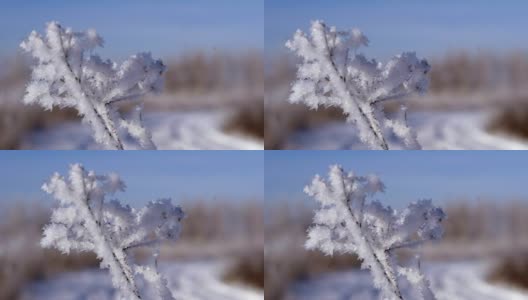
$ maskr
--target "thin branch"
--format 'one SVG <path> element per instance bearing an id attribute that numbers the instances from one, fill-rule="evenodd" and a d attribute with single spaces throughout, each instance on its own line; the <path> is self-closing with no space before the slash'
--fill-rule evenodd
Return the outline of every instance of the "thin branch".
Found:
<path id="1" fill-rule="evenodd" d="M 158 239 L 151 239 L 153 240 L 144 241 L 128 245 L 124 247 L 123 246 L 123 251 L 127 251 L 136 248 L 150 246 L 157 244 L 159 244 L 161 241 Z"/>
<path id="2" fill-rule="evenodd" d="M 81 91 L 81 95 L 78 94 L 79 100 L 89 102 L 92 109 L 94 113 L 101 122 L 106 132 L 114 142 L 117 149 L 123 150 L 123 146 L 116 133 L 115 130 L 111 124 L 107 123 L 105 119 L 102 114 L 98 111 L 93 102 L 84 97 L 85 93 L 81 84 L 80 85 L 80 80 L 75 74 L 69 63 L 66 53 L 63 46 L 62 37 L 61 33 L 59 31 L 58 38 L 60 42 L 61 51 L 63 54 L 63 59 L 67 69 L 74 79 L 74 81 L 78 85 L 77 88 Z M 61 30 L 60 24 L 58 26 L 59 30 Z"/>
<path id="3" fill-rule="evenodd" d="M 383 272 L 386 279 L 392 288 L 393 294 L 399 298 L 397 299 L 403 299 L 402 295 L 397 283 L 394 279 L 394 273 L 390 270 L 383 264 L 371 245 L 372 241 L 370 239 L 368 235 L 363 235 L 362 239 L 365 243 L 368 248 L 368 252 L 372 255 L 378 265 Z M 343 176 L 341 176 L 341 181 L 343 190 L 343 194 L 345 197 L 342 202 L 346 204 L 347 211 L 350 217 L 354 224 L 358 227 L 357 230 L 363 234 L 360 224 L 354 214 L 351 208 L 350 203 L 350 199 L 346 196 L 346 192 L 344 180 Z"/>
<path id="4" fill-rule="evenodd" d="M 92 237 L 101 236 L 106 248 L 110 251 L 112 256 L 116 263 L 120 268 L 122 274 L 130 286 L 133 293 L 138 299 L 142 299 L 139 293 L 132 275 L 130 271 L 126 269 L 124 262 L 119 259 L 115 252 L 115 250 L 112 246 L 104 232 L 100 227 L 100 225 L 97 225 L 95 216 L 89 204 L 90 200 L 86 191 L 86 187 L 85 185 L 84 178 L 80 178 L 82 179 L 82 188 L 81 193 L 84 198 L 79 202 L 87 211 L 91 219 L 85 221 L 89 222 L 91 221 L 95 223 L 92 225 L 99 229 L 98 232 L 92 232 Z M 110 272 L 113 272 L 112 268 L 110 268 Z M 80 170 L 84 172 L 84 168 Z"/>
<path id="5" fill-rule="evenodd" d="M 347 95 L 341 95 L 350 100 L 349 102 L 354 103 L 356 108 L 360 114 L 361 117 L 371 131 L 378 140 L 378 143 L 380 143 L 380 147 L 385 150 L 389 149 L 387 144 L 383 137 L 380 135 L 379 128 L 374 124 L 372 119 L 368 117 L 368 115 L 364 112 L 362 108 L 351 95 L 346 85 L 346 81 L 343 76 L 340 75 L 336 65 L 334 61 L 332 60 L 330 56 L 327 57 L 323 56 L 322 57 L 327 59 L 331 66 L 332 66 L 333 70 L 343 85 L 342 87 L 337 89 L 339 91 L 343 90 L 347 91 Z M 324 37 L 325 41 L 324 45 L 327 52 L 329 56 L 328 42 L 326 37 L 325 26 L 326 25 L 322 24 L 323 28 L 323 32 L 322 33 Z"/>

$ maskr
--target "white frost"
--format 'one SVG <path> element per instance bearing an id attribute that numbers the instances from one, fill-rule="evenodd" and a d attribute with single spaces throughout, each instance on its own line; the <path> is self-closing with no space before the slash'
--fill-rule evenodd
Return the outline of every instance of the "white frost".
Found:
<path id="1" fill-rule="evenodd" d="M 142 299 L 137 284 L 139 275 L 152 285 L 155 295 L 153 299 L 174 299 L 167 287 L 167 282 L 157 271 L 157 259 L 160 243 L 164 241 L 174 241 L 178 239 L 184 214 L 180 207 L 173 205 L 169 198 L 149 202 L 146 207 L 138 210 L 122 204 L 117 200 L 106 201 L 108 196 L 124 190 L 126 187 L 117 174 L 97 175 L 92 171 L 87 171 L 79 164 L 73 164 L 70 169 L 68 179 L 56 173 L 41 188 L 58 200 L 59 204 L 53 211 L 50 224 L 45 226 L 41 243 L 43 247 L 55 248 L 67 254 L 72 250 L 95 252 L 101 261 L 101 267 L 109 270 L 113 284 L 123 299 Z M 151 265 L 142 266 L 134 263 L 131 250 L 140 247 L 147 247 L 151 250 L 153 261 Z"/>
<path id="2" fill-rule="evenodd" d="M 395 56 L 384 65 L 374 59 L 370 60 L 357 51 L 361 46 L 368 46 L 368 39 L 358 28 L 347 31 L 339 31 L 334 27 L 328 27 L 323 21 L 313 21 L 310 37 L 298 29 L 293 38 L 285 44 L 288 48 L 302 58 L 302 63 L 298 66 L 297 78 L 292 87 L 289 100 L 294 103 L 303 102 L 311 108 L 316 109 L 320 106 L 331 106 L 340 107 L 347 116 L 347 120 L 355 124 L 358 128 L 360 140 L 373 149 L 389 149 L 386 136 L 391 133 L 400 139 L 402 144 L 409 148 L 416 149 L 420 148 L 414 133 L 407 125 L 405 107 L 402 107 L 402 112 L 396 120 L 389 120 L 383 110 L 383 102 L 391 99 L 400 98 L 414 92 L 424 92 L 427 88 L 428 80 L 426 76 L 430 68 L 426 60 L 421 60 L 417 58 L 415 53 L 407 52 Z"/>
<path id="3" fill-rule="evenodd" d="M 55 21 L 47 24 L 45 37 L 33 31 L 25 41 L 20 44 L 21 48 L 35 59 L 31 80 L 27 86 L 24 100 L 26 104 L 38 104 L 47 109 L 51 109 L 55 106 L 76 108 L 78 112 L 83 118 L 83 122 L 89 123 L 93 130 L 95 140 L 111 149 L 123 149 L 123 144 L 119 135 L 118 125 L 127 130 L 128 134 L 136 139 L 138 144 L 145 149 L 154 149 L 150 134 L 142 124 L 141 118 L 142 106 L 139 101 L 140 97 L 150 92 L 160 91 L 163 83 L 161 78 L 166 68 L 161 60 L 154 60 L 150 53 L 141 53 L 134 55 L 119 65 L 110 60 L 104 60 L 92 52 L 98 47 L 102 47 L 103 39 L 93 30 L 88 30 L 84 32 L 75 32 L 70 28 L 65 28 Z M 117 109 L 120 102 L 127 102 L 134 103 L 136 107 L 131 120 L 124 120 Z"/>
<path id="4" fill-rule="evenodd" d="M 442 209 L 434 206 L 430 200 L 422 200 L 412 203 L 402 211 L 397 211 L 376 200 L 370 200 L 376 193 L 384 192 L 385 187 L 382 181 L 376 176 L 358 176 L 352 173 L 345 173 L 340 166 L 335 165 L 330 167 L 328 179 L 324 179 L 319 176 L 315 177 L 310 185 L 305 188 L 305 192 L 319 202 L 320 206 L 316 211 L 313 220 L 314 224 L 309 228 L 306 249 L 318 249 L 328 255 L 332 255 L 336 252 L 341 253 L 356 253 L 363 262 L 362 267 L 370 270 L 376 288 L 380 289 L 385 299 L 403 299 L 398 282 L 405 279 L 413 284 L 421 299 L 435 299 L 427 280 L 422 274 L 418 258 L 407 266 L 398 265 L 397 257 L 395 251 L 401 248 L 411 248 L 419 245 L 427 241 L 441 238 L 443 231 L 441 227 L 441 222 L 446 216 Z"/>

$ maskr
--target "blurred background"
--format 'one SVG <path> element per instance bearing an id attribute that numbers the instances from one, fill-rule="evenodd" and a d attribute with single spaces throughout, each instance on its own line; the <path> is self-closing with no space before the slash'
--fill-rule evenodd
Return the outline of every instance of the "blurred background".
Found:
<path id="1" fill-rule="evenodd" d="M 360 263 L 355 255 L 324 256 L 320 251 L 306 251 L 303 246 L 306 240 L 306 229 L 310 226 L 317 203 L 302 192 L 316 174 L 326 177 L 331 164 L 340 164 L 346 170 L 360 175 L 377 174 L 386 185 L 386 192 L 373 197 L 396 209 L 401 209 L 411 202 L 420 199 L 432 199 L 434 204 L 443 208 L 448 216 L 443 225 L 445 232 L 443 239 L 436 242 L 429 242 L 415 251 L 405 251 L 397 254 L 402 261 L 419 252 L 422 256 L 422 266 L 439 300 L 460 299 L 528 299 L 528 293 L 528 203 L 528 192 L 524 187 L 528 162 L 528 154 L 524 152 L 484 151 L 399 151 L 384 153 L 377 151 L 355 151 L 351 156 L 350 151 L 267 151 L 265 159 L 265 206 L 264 213 L 265 235 L 265 299 L 314 299 L 379 299 L 379 295 L 373 287 L 369 272 L 360 268 Z"/>
<path id="2" fill-rule="evenodd" d="M 345 124 L 341 111 L 337 109 L 320 109 L 311 112 L 303 105 L 292 105 L 287 102 L 290 86 L 295 77 L 297 58 L 283 46 L 297 29 L 309 31 L 310 21 L 319 19 L 339 29 L 360 28 L 370 40 L 370 46 L 359 51 L 369 57 L 385 62 L 393 56 L 405 51 L 416 51 L 418 57 L 426 58 L 432 66 L 429 92 L 422 96 L 416 96 L 406 99 L 411 111 L 408 122 L 417 130 L 419 140 L 425 149 L 528 149 L 528 41 L 523 30 L 528 26 L 525 14 L 528 9 L 528 2 L 517 0 L 502 2 L 484 0 L 428 2 L 414 0 L 401 2 L 376 0 L 367 2 L 338 0 L 326 1 L 266 0 L 265 11 L 265 112 L 266 149 L 335 149 L 360 148 L 353 126 Z M 385 108 L 389 112 L 399 105 L 395 102 Z"/>
<path id="3" fill-rule="evenodd" d="M 136 0 L 128 1 L 104 1 L 76 2 L 61 0 L 43 1 L 20 1 L 0 0 L 0 149 L 87 149 L 98 148 L 91 138 L 89 128 L 79 123 L 75 110 L 61 109 L 45 111 L 40 107 L 23 105 L 22 100 L 24 89 L 30 75 L 29 58 L 20 52 L 19 45 L 33 30 L 42 33 L 47 22 L 54 20 L 78 32 L 94 28 L 105 40 L 104 48 L 97 50 L 103 59 L 109 58 L 119 62 L 138 52 L 150 51 L 155 58 L 161 58 L 168 68 L 165 77 L 165 90 L 159 95 L 149 96 L 144 100 L 146 109 L 145 122 L 153 134 L 154 141 L 161 149 L 263 149 L 263 37 L 263 0 L 244 1 L 240 0 L 218 1 L 209 0 L 187 1 L 158 1 L 154 3 Z"/>
<path id="4" fill-rule="evenodd" d="M 0 193 L 0 299 L 50 300 L 65 299 L 113 299 L 114 293 L 107 270 L 99 270 L 99 262 L 92 253 L 73 253 L 65 255 L 54 249 L 42 249 L 39 244 L 42 234 L 42 228 L 49 220 L 54 200 L 39 188 L 56 171 L 66 176 L 70 163 L 81 162 L 87 170 L 94 170 L 97 174 L 118 173 L 127 186 L 127 190 L 114 196 L 122 202 L 138 209 L 151 200 L 170 197 L 175 204 L 181 205 L 186 215 L 183 221 L 181 238 L 177 242 L 163 245 L 160 257 L 160 268 L 171 286 L 177 286 L 178 291 L 186 295 L 185 299 L 263 299 L 264 271 L 262 250 L 264 242 L 263 219 L 263 153 L 259 151 L 238 152 L 224 151 L 126 151 L 122 153 L 111 151 L 0 151 L 2 189 Z M 136 254 L 140 261 L 146 254 L 140 251 Z"/>

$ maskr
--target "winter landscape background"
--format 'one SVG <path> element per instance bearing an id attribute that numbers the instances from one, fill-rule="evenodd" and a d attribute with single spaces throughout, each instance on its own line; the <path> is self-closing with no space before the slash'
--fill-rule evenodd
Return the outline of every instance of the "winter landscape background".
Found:
<path id="1" fill-rule="evenodd" d="M 415 51 L 418 57 L 427 59 L 431 66 L 429 91 L 421 96 L 411 96 L 406 102 L 410 110 L 408 117 L 410 126 L 416 130 L 420 144 L 426 149 L 528 149 L 527 119 L 528 113 L 528 93 L 526 89 L 528 78 L 528 39 L 523 38 L 522 29 L 528 25 L 521 12 L 526 10 L 526 2 L 510 0 L 507 4 L 490 1 L 445 1 L 441 3 L 410 1 L 403 3 L 386 3 L 378 0 L 365 3 L 335 0 L 330 2 L 306 1 L 300 6 L 297 1 L 281 1 L 271 0 L 266 2 L 265 11 L 265 145 L 266 149 L 363 149 L 354 126 L 345 123 L 341 111 L 336 108 L 311 110 L 300 104 L 293 105 L 288 103 L 289 89 L 295 77 L 297 58 L 285 48 L 285 44 L 298 28 L 306 32 L 312 20 L 323 20 L 329 25 L 344 30 L 355 27 L 360 29 L 370 40 L 369 46 L 358 51 L 368 57 L 385 62 L 394 55 L 407 51 Z M 387 112 L 395 112 L 400 102 L 395 100 L 384 107 Z"/>
<path id="2" fill-rule="evenodd" d="M 422 254 L 422 265 L 438 299 L 526 299 L 528 295 L 528 286 L 525 279 L 528 274 L 528 226 L 525 221 L 528 211 L 528 195 L 523 188 L 523 174 L 528 162 L 528 157 L 525 153 L 517 152 L 506 155 L 498 151 L 484 152 L 408 151 L 402 152 L 356 151 L 353 155 L 346 151 L 274 151 L 266 155 L 265 209 L 264 213 L 265 235 L 265 298 L 274 299 L 378 299 L 379 293 L 372 285 L 372 280 L 368 272 L 360 269 L 360 263 L 354 254 L 327 256 L 318 251 L 306 251 L 303 246 L 306 240 L 306 230 L 311 224 L 316 202 L 301 191 L 317 173 L 325 177 L 329 165 L 338 163 L 347 169 L 363 175 L 372 174 L 378 175 L 386 185 L 386 192 L 375 199 L 398 210 L 407 204 L 418 199 L 431 199 L 447 213 L 447 219 L 442 223 L 445 230 L 444 238 L 437 242 L 430 242 L 415 251 Z M 397 254 L 404 261 L 414 255 L 414 251 L 403 251 Z"/>
<path id="3" fill-rule="evenodd" d="M 53 249 L 44 249 L 39 245 L 43 225 L 49 223 L 51 208 L 55 205 L 50 197 L 40 190 L 41 185 L 56 171 L 64 174 L 71 162 L 81 162 L 88 170 L 96 170 L 100 174 L 118 172 L 127 185 L 127 191 L 114 195 L 124 203 L 137 208 L 143 206 L 148 201 L 170 196 L 174 204 L 181 205 L 186 215 L 180 240 L 162 246 L 159 266 L 162 273 L 168 280 L 170 288 L 186 299 L 263 299 L 264 271 L 262 251 L 264 242 L 263 229 L 263 152 L 161 152 L 157 156 L 148 151 L 119 153 L 110 151 L 101 152 L 79 151 L 57 152 L 53 151 L 18 152 L 4 152 L 0 158 L 4 167 L 0 173 L 0 178 L 4 182 L 0 200 L 0 299 L 112 299 L 115 294 L 107 270 L 99 270 L 99 262 L 92 253 L 75 253 L 65 255 Z M 147 253 L 137 252 L 140 261 Z"/>
<path id="4" fill-rule="evenodd" d="M 263 63 L 262 59 L 263 1 L 232 1 L 227 5 L 205 0 L 189 3 L 165 1 L 152 5 L 140 1 L 114 2 L 97 1 L 83 4 L 59 0 L 43 2 L 22 3 L 14 1 L 1 1 L 0 92 L 0 149 L 100 149 L 90 135 L 90 128 L 80 123 L 75 110 L 55 108 L 51 111 L 45 111 L 39 106 L 24 106 L 22 102 L 25 87 L 28 82 L 30 73 L 29 64 L 30 58 L 20 52 L 19 45 L 33 30 L 42 33 L 47 22 L 56 21 L 77 31 L 95 29 L 105 40 L 104 49 L 96 51 L 104 58 L 120 61 L 137 52 L 150 51 L 154 57 L 161 58 L 167 66 L 165 77 L 165 88 L 161 94 L 148 96 L 145 100 L 145 123 L 152 133 L 154 142 L 161 149 L 263 149 Z M 131 109 L 125 105 L 121 109 L 125 113 Z"/>

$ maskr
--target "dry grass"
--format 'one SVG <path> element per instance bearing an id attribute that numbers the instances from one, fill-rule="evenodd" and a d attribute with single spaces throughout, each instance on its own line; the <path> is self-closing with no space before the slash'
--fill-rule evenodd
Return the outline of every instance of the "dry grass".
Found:
<path id="1" fill-rule="evenodd" d="M 42 249 L 39 244 L 41 229 L 49 217 L 49 211 L 38 205 L 19 205 L 4 210 L 0 224 L 0 234 L 4 242 L 0 250 L 0 299 L 16 299 L 24 285 L 32 281 L 45 279 L 58 273 L 98 266 L 98 261 L 94 255 L 86 253 L 73 253 L 69 255 L 65 255 L 56 250 L 48 249 Z"/>
<path id="2" fill-rule="evenodd" d="M 483 200 L 472 202 L 459 200 L 451 202 L 444 207 L 448 216 L 444 224 L 445 233 L 442 240 L 448 242 L 460 242 L 471 243 L 479 241 L 495 241 L 499 238 L 522 241 L 528 239 L 528 223 L 525 221 L 528 216 L 528 206 L 525 201 L 512 201 L 496 202 Z"/>
<path id="3" fill-rule="evenodd" d="M 263 99 L 261 98 L 257 100 L 250 101 L 238 107 L 236 111 L 231 118 L 229 118 L 224 126 L 224 130 L 228 132 L 235 132 L 262 139 L 264 139 L 264 109 L 262 105 Z"/>
<path id="4" fill-rule="evenodd" d="M 21 139 L 26 133 L 53 125 L 67 120 L 71 120 L 77 118 L 75 111 L 68 109 L 47 111 L 43 111 L 40 107 L 22 105 L 21 100 L 23 97 L 24 87 L 29 78 L 30 71 L 26 60 L 20 56 L 16 56 L 5 63 L 5 67 L 0 75 L 0 149 L 18 149 L 20 146 Z"/>
<path id="5" fill-rule="evenodd" d="M 323 273 L 359 267 L 360 263 L 355 255 L 342 255 L 326 256 L 318 251 L 307 251 L 304 247 L 306 230 L 312 221 L 312 209 L 301 203 L 280 202 L 280 204 L 270 205 L 266 210 L 267 221 L 265 229 L 266 235 L 266 242 L 264 254 L 265 268 L 265 299 L 283 299 L 290 285 L 300 280 L 308 279 Z"/>
<path id="6" fill-rule="evenodd" d="M 51 111 L 42 111 L 41 108 L 33 106 L 28 107 L 16 106 L 11 106 L 0 110 L 0 149 L 7 149 L 5 150 L 18 149 L 21 147 L 22 138 L 27 134 L 34 131 L 44 129 L 65 121 L 69 121 L 79 119 L 75 110 L 71 109 L 54 109 Z"/>
<path id="7" fill-rule="evenodd" d="M 259 137 L 263 136 L 263 113 L 254 107 L 262 107 L 263 97 L 263 64 L 261 54 L 255 50 L 240 54 L 218 53 L 211 55 L 196 53 L 186 54 L 168 61 L 168 69 L 165 79 L 165 90 L 162 95 L 154 96 L 149 96 L 146 106 L 146 110 L 169 110 L 180 111 L 194 109 L 233 109 L 238 111 L 231 122 L 227 125 L 228 129 Z M 0 149 L 20 149 L 23 138 L 33 131 L 50 127 L 65 121 L 79 120 L 76 111 L 72 109 L 55 109 L 51 111 L 44 111 L 41 107 L 23 105 L 22 100 L 24 92 L 24 88 L 30 77 L 30 70 L 25 59 L 19 56 L 0 62 L 2 66 L 0 73 Z"/>
<path id="8" fill-rule="evenodd" d="M 500 110 L 491 120 L 488 125 L 488 130 L 495 132 L 500 132 L 519 137 L 524 139 L 528 139 L 528 105 L 519 105 L 515 106 L 509 106 Z"/>
<path id="9" fill-rule="evenodd" d="M 461 198 L 442 205 L 448 216 L 443 225 L 445 232 L 443 239 L 435 244 L 429 243 L 423 250 L 423 259 L 459 259 L 467 257 L 484 259 L 509 254 L 516 259 L 525 258 L 513 270 L 510 265 L 515 264 L 510 258 L 498 266 L 492 277 L 516 284 L 520 275 L 524 279 L 528 274 L 528 255 L 522 255 L 528 240 L 528 206 L 525 201 L 468 201 Z M 265 299 L 283 299 L 287 291 L 296 281 L 308 279 L 319 274 L 359 267 L 359 260 L 353 255 L 338 255 L 331 257 L 325 256 L 317 251 L 306 251 L 303 247 L 306 237 L 306 230 L 312 221 L 312 208 L 300 203 L 278 202 L 266 208 L 266 218 L 265 277 Z M 413 255 L 409 250 L 398 253 L 400 259 L 405 260 Z M 491 245 L 497 249 L 489 249 Z M 473 254 L 475 247 L 478 252 Z"/>
<path id="10" fill-rule="evenodd" d="M 166 89 L 169 93 L 173 93 L 183 91 L 188 91 L 196 93 L 203 93 L 211 91 L 227 90 L 239 87 L 244 87 L 250 90 L 263 90 L 263 67 L 262 54 L 257 51 L 249 51 L 249 52 L 237 54 L 221 53 L 216 53 L 209 55 L 199 52 L 185 54 L 177 58 L 167 61 L 168 69 L 165 77 Z"/>
<path id="11" fill-rule="evenodd" d="M 516 287 L 528 290 L 528 253 L 523 254 L 514 256 L 510 256 L 505 258 L 493 268 L 491 272 L 488 276 L 488 280 L 492 282 L 497 282 L 505 284 L 512 285 Z"/>
<path id="12" fill-rule="evenodd" d="M 217 201 L 185 201 L 182 205 L 187 215 L 183 225 L 182 237 L 177 243 L 163 246 L 161 259 L 173 259 L 188 260 L 206 258 L 227 258 L 232 259 L 240 257 L 244 260 L 258 262 L 262 260 L 263 234 L 262 208 L 258 202 L 252 201 L 237 203 Z M 62 254 L 55 250 L 41 248 L 39 244 L 43 225 L 49 222 L 50 209 L 33 203 L 27 203 L 9 207 L 2 207 L 0 215 L 0 235 L 3 241 L 0 245 L 0 299 L 16 299 L 26 284 L 36 280 L 42 280 L 63 272 L 97 267 L 100 263 L 92 253 L 73 253 L 69 255 Z M 262 273 L 263 265 L 248 265 L 245 261 L 240 261 L 237 267 L 240 272 L 236 278 L 232 275 L 231 279 L 254 285 L 263 285 L 257 282 L 259 267 Z M 138 251 L 138 260 L 144 259 L 145 253 Z"/>
<path id="13" fill-rule="evenodd" d="M 65 255 L 56 250 L 42 250 L 33 252 L 23 259 L 15 260 L 7 260 L 4 258 L 0 258 L 0 299 L 16 299 L 24 285 L 32 281 L 40 280 L 44 280 L 62 272 L 72 271 L 97 267 L 99 262 L 95 255 L 88 253 L 73 253 Z"/>
<path id="14" fill-rule="evenodd" d="M 447 91 L 466 92 L 472 92 L 480 90 L 490 90 L 495 88 L 504 86 L 513 89 L 523 88 L 528 80 L 528 57 L 525 53 L 519 52 L 513 52 L 502 55 L 481 52 L 479 53 L 463 52 L 448 53 L 444 56 L 432 60 L 430 92 L 434 93 Z"/>
<path id="15" fill-rule="evenodd" d="M 181 204 L 186 216 L 182 224 L 181 243 L 194 242 L 223 241 L 229 244 L 229 240 L 234 238 L 238 240 L 246 239 L 250 245 L 254 240 L 263 238 L 263 224 L 262 205 L 257 201 L 251 200 L 234 203 L 226 201 L 217 200 L 213 201 L 187 200 Z"/>
<path id="16" fill-rule="evenodd" d="M 265 272 L 264 259 L 261 245 L 260 247 L 256 247 L 245 253 L 237 257 L 235 262 L 231 266 L 224 275 L 223 279 L 228 282 L 236 282 L 248 285 L 260 289 L 264 289 L 265 284 L 265 280 L 264 276 Z"/>
<path id="17" fill-rule="evenodd" d="M 272 108 L 266 108 L 264 124 L 265 130 L 265 149 L 271 150 L 282 149 L 285 147 L 288 138 L 293 133 L 314 128 L 326 123 L 338 121 L 344 121 L 345 118 L 341 110 L 337 108 L 324 108 L 316 110 L 310 110 L 305 105 L 299 104 L 290 104 L 285 102 L 281 105 L 277 105 Z"/>
<path id="18" fill-rule="evenodd" d="M 283 149 L 286 147 L 288 138 L 294 133 L 312 129 L 331 122 L 344 122 L 346 117 L 340 108 L 332 107 L 325 108 L 321 107 L 316 110 L 310 109 L 305 104 L 292 104 L 288 102 L 290 91 L 290 85 L 295 79 L 295 62 L 286 56 L 279 56 L 270 62 L 265 78 L 265 104 L 264 112 L 265 148 L 270 150 Z"/>
<path id="19" fill-rule="evenodd" d="M 421 101 L 424 97 L 419 97 L 411 104 L 411 108 L 430 109 L 460 109 L 460 107 L 475 107 L 474 99 L 466 96 L 479 94 L 477 102 L 485 106 L 490 102 L 501 103 L 508 101 L 515 103 L 526 103 L 527 99 L 518 99 L 517 95 L 526 95 L 528 79 L 528 57 L 525 53 L 513 52 L 502 55 L 487 53 L 456 52 L 448 53 L 444 56 L 431 59 L 432 68 L 430 74 L 430 88 L 428 94 L 435 100 L 447 98 L 444 103 Z M 316 112 L 308 110 L 304 107 L 296 107 L 288 104 L 289 87 L 295 78 L 295 67 L 296 61 L 289 56 L 280 56 L 271 60 L 265 79 L 265 149 L 283 149 L 289 137 L 296 132 L 309 129 L 330 122 L 343 121 L 344 117 L 339 110 L 328 110 L 320 109 Z M 505 109 L 492 123 L 491 128 L 526 137 L 528 130 L 526 124 L 527 108 L 520 111 Z M 485 95 L 491 99 L 484 98 L 479 95 Z M 386 107 L 387 111 L 395 106 Z"/>
<path id="20" fill-rule="evenodd" d="M 297 281 L 309 279 L 320 274 L 360 267 L 360 262 L 355 255 L 342 255 L 326 256 L 318 251 L 307 251 L 300 245 L 291 245 L 282 253 L 274 253 L 266 252 L 264 257 L 265 265 L 265 299 L 283 299 L 289 287 Z"/>

